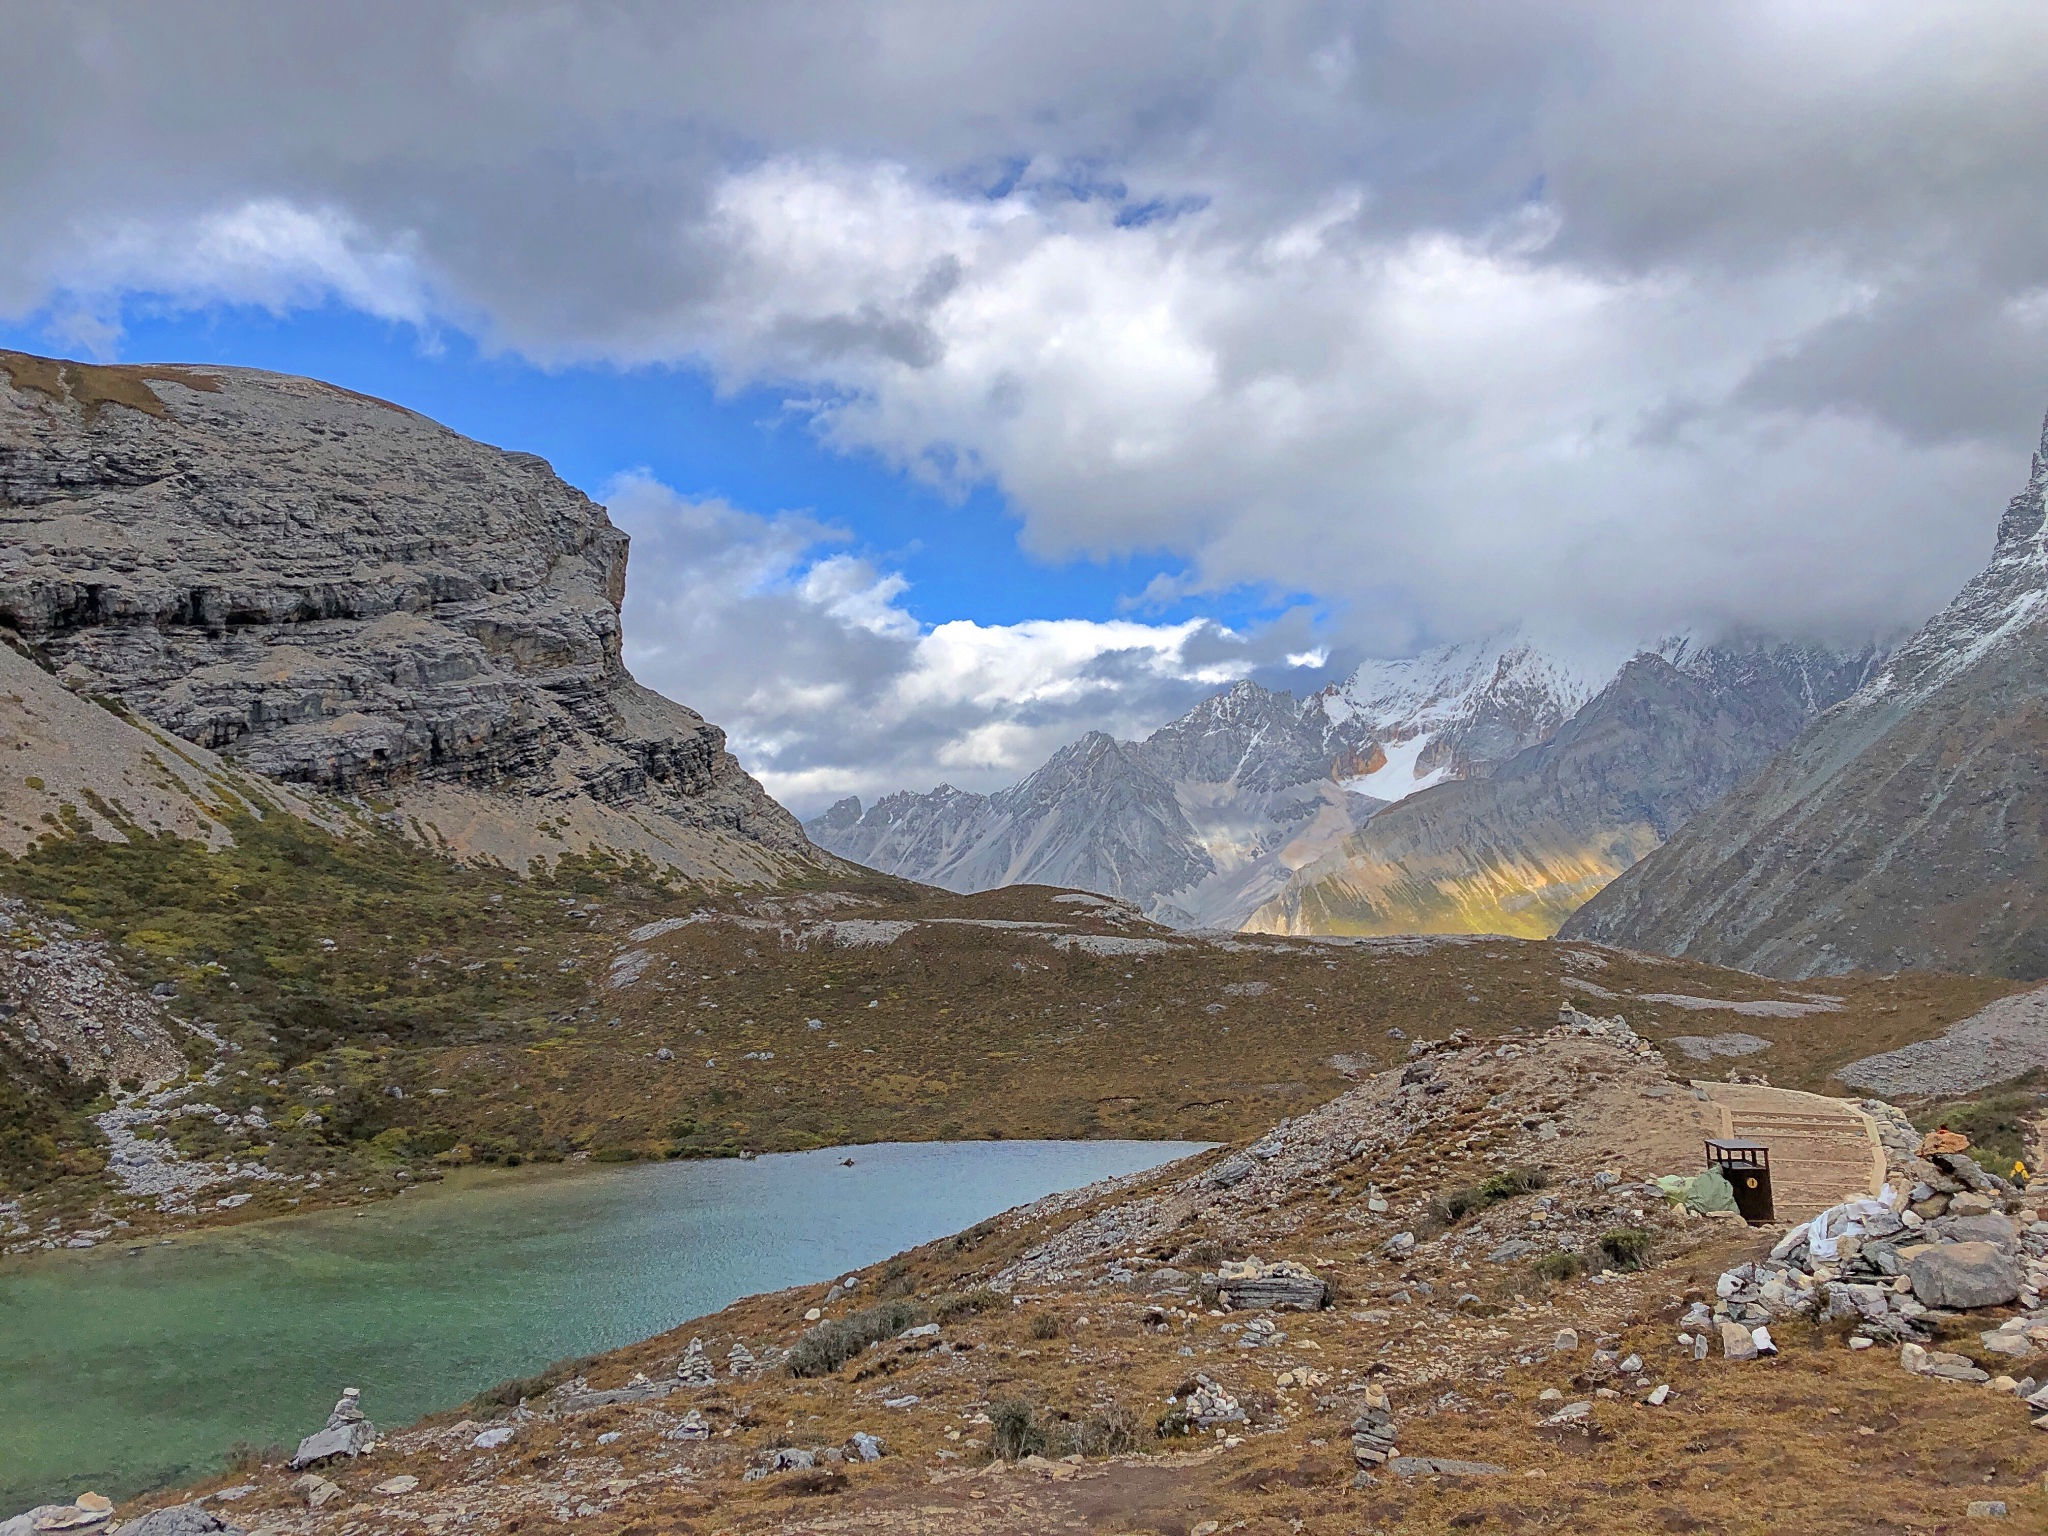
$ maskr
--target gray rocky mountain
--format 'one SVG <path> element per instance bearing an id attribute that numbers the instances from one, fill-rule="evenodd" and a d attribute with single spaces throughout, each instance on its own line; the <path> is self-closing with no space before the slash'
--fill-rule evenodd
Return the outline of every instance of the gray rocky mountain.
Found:
<path id="1" fill-rule="evenodd" d="M 1843 655 L 1819 646 L 1721 646 L 1668 658 L 1646 651 L 1544 743 L 1523 750 L 1486 777 L 1451 780 L 1414 794 L 1377 814 L 1250 916 L 1246 926 L 1260 931 L 1313 933 L 1490 932 L 1547 937 L 1583 902 L 1754 772 L 1820 710 L 1848 694 L 1869 676 L 1875 652 Z"/>
<path id="2" fill-rule="evenodd" d="M 1344 789 L 1334 775 L 1358 760 L 1358 743 L 1330 721 L 1319 705 L 1243 681 L 1141 742 L 1123 742 L 1096 731 L 1063 749 L 1018 786 L 986 796 L 943 785 L 927 794 L 895 793 L 864 809 L 856 798 L 843 800 L 805 827 L 819 846 L 872 867 L 962 892 L 1026 882 L 1073 886 L 1130 899 L 1156 918 L 1182 925 L 1229 925 L 1287 878 L 1286 851 L 1326 845 L 1348 833 L 1383 802 Z"/>
<path id="3" fill-rule="evenodd" d="M 2026 484 L 2002 515 L 1991 562 L 1858 693 L 1814 722 L 1742 792 L 1695 819 L 1659 851 L 1610 886 L 1566 924 L 1566 933 L 1790 977 L 1911 967 L 2039 978 L 2048 972 L 2048 544 L 2044 544 L 2044 502 L 2048 502 L 2048 428 Z"/>
<path id="4" fill-rule="evenodd" d="M 818 861 L 798 826 L 738 765 L 715 725 L 635 683 L 620 660 L 620 619 L 628 541 L 602 511 L 534 456 L 491 449 L 398 407 L 313 381 L 239 369 L 103 367 L 0 352 L 0 625 L 75 694 L 96 696 L 232 765 L 289 785 L 356 798 L 454 851 L 523 867 L 531 858 L 593 848 L 643 854 L 701 877 L 759 881 Z"/>
<path id="5" fill-rule="evenodd" d="M 1571 654 L 1512 633 L 1402 661 L 1368 663 L 1343 684 L 1302 700 L 1243 681 L 1137 743 L 1094 734 L 1063 750 L 1017 787 L 984 796 L 949 787 L 889 796 L 866 808 L 849 798 L 806 825 L 820 846 L 876 868 L 965 892 L 1027 882 L 1081 886 L 1134 901 L 1156 920 L 1191 926 L 1319 932 L 1498 931 L 1547 934 L 1577 904 L 1792 736 L 1805 720 L 1860 682 L 1871 659 L 1802 646 L 1697 646 L 1684 636 L 1658 642 L 1665 698 L 1636 699 L 1653 685 L 1627 666 L 1627 651 Z M 1618 671 L 1631 685 L 1572 736 L 1562 757 L 1530 758 L 1606 694 Z M 1513 782 L 1481 789 L 1513 766 Z M 1389 816 L 1385 843 L 1374 829 Z"/>

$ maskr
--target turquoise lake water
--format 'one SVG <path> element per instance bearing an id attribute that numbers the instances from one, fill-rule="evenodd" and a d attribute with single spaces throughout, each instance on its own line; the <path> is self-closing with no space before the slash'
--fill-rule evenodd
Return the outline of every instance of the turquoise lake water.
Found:
<path id="1" fill-rule="evenodd" d="M 559 1359 L 612 1348 L 718 1309 L 743 1295 L 832 1277 L 1047 1194 L 1155 1166 L 1201 1149 L 1194 1143 L 994 1141 L 892 1144 L 727 1161 L 548 1170 L 417 1191 L 366 1209 L 264 1222 L 133 1251 L 113 1244 L 0 1265 L 0 1516 L 92 1487 L 115 1498 L 217 1469 L 234 1443 L 290 1444 L 320 1425 L 343 1385 L 359 1386 L 370 1418 L 393 1428 Z"/>

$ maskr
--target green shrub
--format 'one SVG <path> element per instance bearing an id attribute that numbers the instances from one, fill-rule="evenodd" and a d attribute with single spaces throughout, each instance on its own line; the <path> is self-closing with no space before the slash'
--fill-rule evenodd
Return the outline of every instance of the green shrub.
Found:
<path id="1" fill-rule="evenodd" d="M 1045 1438 L 1050 1453 L 1057 1455 L 1078 1454 L 1089 1457 L 1104 1457 L 1128 1454 L 1138 1448 L 1139 1440 L 1139 1421 L 1135 1413 L 1119 1404 L 1092 1413 L 1079 1420 L 1059 1423 Z"/>
<path id="2" fill-rule="evenodd" d="M 2037 1070 L 2019 1078 L 2007 1088 L 1976 1099 L 1938 1104 L 1913 1118 L 1923 1133 L 1943 1124 L 1969 1138 L 1972 1144 L 1970 1155 L 1985 1169 L 2005 1176 L 2015 1162 L 2026 1155 L 2025 1122 L 2048 1098 L 2040 1089 L 2041 1073 Z"/>
<path id="3" fill-rule="evenodd" d="M 992 1426 L 991 1449 L 998 1459 L 1013 1462 L 1045 1450 L 1046 1440 L 1032 1404 L 1021 1398 L 1008 1398 L 991 1403 L 989 1411 Z"/>
<path id="4" fill-rule="evenodd" d="M 930 1309 L 933 1320 L 943 1323 L 950 1322 L 960 1317 L 975 1315 L 1004 1307 L 1008 1299 L 988 1286 L 978 1286 L 964 1292 L 944 1294 L 934 1300 Z"/>
<path id="5" fill-rule="evenodd" d="M 1539 1280 L 1558 1284 L 1576 1278 L 1585 1271 L 1585 1263 L 1578 1254 L 1570 1252 L 1553 1252 L 1536 1259 L 1530 1267 Z"/>
<path id="6" fill-rule="evenodd" d="M 828 1376 L 871 1345 L 896 1336 L 922 1320 L 925 1311 L 907 1299 L 896 1299 L 816 1325 L 805 1333 L 791 1349 L 787 1360 L 790 1374 L 800 1378 Z"/>
<path id="7" fill-rule="evenodd" d="M 1522 1167 L 1498 1171 L 1476 1185 L 1438 1195 L 1430 1203 L 1430 1214 L 1444 1227 L 1452 1226 L 1469 1215 L 1473 1215 L 1514 1197 L 1542 1189 L 1550 1182 L 1548 1172 L 1538 1168 Z"/>
<path id="8" fill-rule="evenodd" d="M 1036 1340 L 1048 1341 L 1061 1337 L 1063 1332 L 1062 1320 L 1055 1314 L 1048 1312 L 1038 1312 L 1032 1318 L 1028 1329 L 1030 1337 Z"/>
<path id="9" fill-rule="evenodd" d="M 876 1294 L 880 1297 L 894 1297 L 908 1294 L 914 1287 L 907 1262 L 901 1258 L 891 1260 L 877 1279 Z"/>
<path id="10" fill-rule="evenodd" d="M 597 1163 L 628 1163 L 637 1161 L 643 1156 L 639 1148 L 624 1146 L 614 1146 L 597 1149 L 590 1154 L 590 1161 Z"/>
<path id="11" fill-rule="evenodd" d="M 1654 1242 L 1652 1234 L 1645 1230 L 1633 1228 L 1621 1228 L 1605 1232 L 1598 1240 L 1599 1253 L 1606 1266 L 1617 1271 L 1636 1271 L 1645 1267 Z"/>

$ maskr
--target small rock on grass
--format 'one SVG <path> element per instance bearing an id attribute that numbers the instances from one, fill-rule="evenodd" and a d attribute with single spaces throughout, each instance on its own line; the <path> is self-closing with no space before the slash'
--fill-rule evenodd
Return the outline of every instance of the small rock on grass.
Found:
<path id="1" fill-rule="evenodd" d="M 242 1536 L 242 1529 L 196 1503 L 189 1503 L 156 1510 L 122 1526 L 123 1534 L 138 1533 L 142 1536 Z"/>
<path id="2" fill-rule="evenodd" d="M 1667 1383 L 1658 1385 L 1653 1391 L 1649 1393 L 1645 1401 L 1651 1406 L 1661 1406 L 1670 1398 L 1671 1388 Z"/>
<path id="3" fill-rule="evenodd" d="M 1969 1502 L 1965 1512 L 1967 1518 L 2006 1518 L 2008 1514 L 2007 1504 L 2001 1500 L 1980 1500 Z"/>

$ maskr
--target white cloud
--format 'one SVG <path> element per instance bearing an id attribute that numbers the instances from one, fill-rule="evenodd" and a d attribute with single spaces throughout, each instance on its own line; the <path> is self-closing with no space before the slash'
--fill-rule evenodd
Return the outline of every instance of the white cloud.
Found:
<path id="1" fill-rule="evenodd" d="M 436 313 L 411 238 L 378 241 L 343 210 L 330 206 L 303 207 L 280 198 L 261 198 L 166 222 L 114 217 L 83 235 L 78 258 L 50 281 L 68 333 L 98 353 L 109 351 L 120 339 L 113 303 L 124 295 L 142 293 L 194 308 L 216 303 L 254 304 L 279 314 L 333 300 L 376 317 L 425 327 Z"/>
<path id="2" fill-rule="evenodd" d="M 1787 340 L 1855 315 L 1867 291 L 1818 258 L 1736 283 L 1710 271 L 1596 272 L 1550 261 L 1555 213 L 1517 210 L 1473 236 L 1424 231 L 1389 239 L 1356 226 L 1361 194 L 1341 190 L 1285 227 L 1237 237 L 1211 213 L 1128 226 L 1111 206 L 1024 188 L 994 201 L 918 186 L 903 168 L 785 159 L 729 178 L 714 201 L 738 301 L 719 310 L 707 351 L 741 378 L 797 377 L 828 386 L 816 418 L 835 441 L 878 450 L 940 482 L 994 481 L 1016 499 L 1029 546 L 1054 557 L 1165 547 L 1191 559 L 1194 591 L 1257 581 L 1355 603 L 1395 604 L 1412 626 L 1455 634 L 1534 615 L 1630 634 L 1701 623 L 1846 633 L 1928 612 L 1982 559 L 1969 535 L 1984 526 L 2020 446 L 1906 441 L 1865 416 L 1727 411 L 1725 403 Z"/>
<path id="3" fill-rule="evenodd" d="M 717 501 L 683 498 L 642 472 L 619 477 L 605 493 L 612 515 L 634 538 L 626 601 L 627 661 L 644 683 L 692 704 L 727 729 L 732 747 L 778 798 L 807 814 L 845 793 L 874 794 L 943 780 L 985 790 L 1013 782 L 1059 746 L 1091 727 L 1135 734 L 1188 707 L 1195 699 L 1275 658 L 1228 630 L 1198 619 L 1169 625 L 1059 618 L 993 626 L 959 620 L 926 627 L 898 604 L 907 581 L 839 548 L 845 535 L 801 512 L 762 516 Z"/>
<path id="4" fill-rule="evenodd" d="M 2048 397 L 2048 95 L 2038 83 L 2048 16 L 2036 0 L 1667 6 L 1265 0 L 1260 5 L 888 0 L 531 0 L 470 9 L 367 0 L 347 8 L 83 1 L 17 9 L 0 67 L 0 317 L 48 314 L 54 332 L 106 352 L 126 294 L 176 303 L 343 304 L 424 327 L 451 323 L 529 359 L 701 365 L 727 382 L 774 381 L 840 446 L 883 454 L 942 486 L 999 486 L 1037 555 L 1144 553 L 1170 569 L 1129 611 L 1245 582 L 1315 595 L 1340 615 L 1342 634 L 1293 636 L 1288 650 L 1470 635 L 1524 616 L 1628 635 L 1720 622 L 1839 632 L 1916 620 L 1979 563 Z M 1012 760 L 1043 732 L 1159 714 L 1227 641 L 1084 632 L 962 632 L 958 658 L 903 610 L 901 586 L 809 522 L 702 506 L 642 543 L 677 580 L 742 579 L 740 607 L 635 597 L 635 643 L 661 652 L 677 694 L 747 728 L 786 776 Z M 707 613 L 785 647 L 759 688 Z M 786 704 L 797 697 L 856 714 L 835 758 Z M 1001 709 L 969 696 L 988 677 L 1019 690 Z M 930 721 L 891 716 L 916 678 Z"/>

